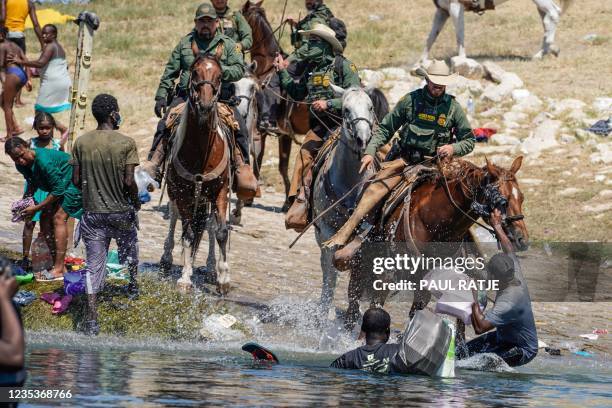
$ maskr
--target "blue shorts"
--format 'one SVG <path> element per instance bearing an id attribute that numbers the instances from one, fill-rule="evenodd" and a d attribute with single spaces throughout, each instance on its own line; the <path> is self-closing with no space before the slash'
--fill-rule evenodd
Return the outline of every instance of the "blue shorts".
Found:
<path id="1" fill-rule="evenodd" d="M 6 69 L 6 74 L 12 74 L 16 76 L 20 79 L 21 85 L 22 86 L 26 84 L 27 82 L 27 76 L 23 68 L 16 66 L 11 66 Z"/>

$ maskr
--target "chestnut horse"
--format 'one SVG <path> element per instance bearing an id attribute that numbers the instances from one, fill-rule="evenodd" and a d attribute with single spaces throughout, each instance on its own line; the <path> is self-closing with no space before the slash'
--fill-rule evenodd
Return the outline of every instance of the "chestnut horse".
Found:
<path id="1" fill-rule="evenodd" d="M 423 182 L 414 189 L 407 205 L 403 202 L 391 213 L 379 232 L 374 234 L 373 242 L 383 242 L 393 244 L 386 247 L 389 252 L 386 256 L 393 256 L 398 252 L 419 256 L 443 257 L 452 256 L 458 251 L 470 228 L 478 217 L 471 206 L 474 202 L 491 206 L 496 204 L 487 201 L 485 190 L 494 188 L 507 202 L 507 207 L 501 209 L 505 214 L 504 228 L 516 249 L 520 251 L 528 249 L 528 232 L 522 216 L 523 195 L 520 190 L 516 175 L 522 164 L 522 156 L 518 156 L 512 164 L 509 171 L 486 161 L 486 165 L 481 168 L 465 160 L 456 159 L 449 163 L 441 163 L 445 175 L 436 175 Z M 347 328 L 351 329 L 359 317 L 359 301 L 372 274 L 370 269 L 369 276 L 364 276 L 365 271 L 357 267 L 360 262 L 358 260 L 352 264 L 349 286 L 349 305 L 347 313 Z M 415 293 L 410 315 L 426 306 L 432 294 L 423 290 Z M 378 291 L 371 303 L 383 305 L 388 295 L 388 291 Z M 427 270 L 419 270 L 410 279 L 419 280 L 426 274 Z M 442 248 L 438 243 L 448 244 Z M 397 276 L 391 280 L 397 281 Z"/>
<path id="2" fill-rule="evenodd" d="M 253 45 L 250 50 L 251 60 L 257 64 L 254 73 L 262 89 L 269 82 L 272 76 L 276 74 L 273 62 L 277 54 L 286 55 L 281 48 L 275 36 L 274 30 L 267 19 L 265 11 L 261 6 L 264 0 L 257 2 L 246 1 L 242 9 L 242 13 L 252 29 L 253 35 Z M 309 121 L 308 104 L 293 101 L 290 107 L 286 99 L 282 99 L 281 106 L 282 117 L 278 121 L 278 127 L 280 131 L 278 135 L 279 149 L 279 169 L 285 188 L 285 193 L 287 197 L 290 188 L 289 167 L 289 162 L 292 146 L 292 141 L 295 140 L 295 135 L 302 135 L 307 133 L 309 129 Z M 267 132 L 262 132 L 260 140 L 260 146 L 257 150 L 261 152 L 265 151 Z M 257 158 L 257 167 L 261 166 L 263 155 Z M 284 202 L 283 210 L 288 209 L 288 201 Z"/>
<path id="3" fill-rule="evenodd" d="M 222 69 L 217 56 L 199 55 L 190 69 L 189 96 L 174 139 L 168 166 L 167 181 L 171 212 L 171 225 L 161 262 L 162 268 L 167 270 L 172 264 L 173 235 L 178 212 L 182 225 L 183 269 L 178 284 L 181 289 L 190 289 L 193 265 L 204 230 L 208 229 L 210 240 L 209 258 L 214 280 L 220 293 L 225 295 L 229 288 L 229 269 L 227 258 L 228 229 L 226 220 L 229 198 L 230 175 L 229 134 L 224 134 L 223 126 L 220 122 L 217 103 L 221 87 Z M 215 266 L 214 253 L 214 238 L 220 247 L 221 258 Z"/>

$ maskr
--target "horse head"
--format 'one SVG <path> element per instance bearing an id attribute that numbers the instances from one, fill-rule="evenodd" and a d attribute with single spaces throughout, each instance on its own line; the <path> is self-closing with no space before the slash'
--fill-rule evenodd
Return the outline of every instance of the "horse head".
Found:
<path id="1" fill-rule="evenodd" d="M 363 155 L 372 135 L 373 127 L 376 122 L 376 118 L 372 101 L 366 92 L 361 88 L 354 87 L 346 90 L 331 83 L 331 85 L 336 95 L 342 96 L 342 100 L 343 134 L 359 153 Z"/>
<path id="2" fill-rule="evenodd" d="M 256 96 L 256 92 L 260 90 L 259 83 L 254 75 L 257 65 L 256 61 L 247 66 L 245 76 L 238 81 L 234 83 L 235 87 L 235 95 L 239 102 L 237 108 L 241 116 L 246 120 L 249 115 L 251 104 Z"/>
<path id="3" fill-rule="evenodd" d="M 222 71 L 220 62 L 219 61 L 220 55 L 199 55 L 194 62 L 191 67 L 189 90 L 189 103 L 201 114 L 205 114 L 210 112 L 217 101 L 221 90 Z M 218 49 L 217 54 L 221 54 Z"/>
<path id="4" fill-rule="evenodd" d="M 264 14 L 265 17 L 265 12 L 262 6 L 264 0 L 258 1 L 260 2 L 251 1 L 247 0 L 243 6 L 241 11 L 243 15 L 244 15 L 246 19 L 248 14 L 255 12 L 259 12 Z"/>
<path id="5" fill-rule="evenodd" d="M 499 195 L 494 194 L 489 194 L 489 206 L 492 208 L 498 207 L 504 215 L 503 227 L 509 238 L 518 251 L 522 251 L 527 250 L 529 245 L 527 228 L 523 218 L 522 207 L 524 197 L 519 187 L 516 175 L 522 164 L 523 157 L 519 156 L 513 162 L 509 170 L 504 169 L 491 163 L 485 158 L 486 164 L 483 168 L 487 175 L 485 178 L 485 191 L 488 187 L 499 192 Z"/>

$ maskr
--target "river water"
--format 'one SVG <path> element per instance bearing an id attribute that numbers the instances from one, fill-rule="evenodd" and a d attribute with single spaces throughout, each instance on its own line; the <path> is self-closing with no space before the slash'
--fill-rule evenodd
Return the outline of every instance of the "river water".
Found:
<path id="1" fill-rule="evenodd" d="M 109 337 L 90 338 L 70 333 L 60 335 L 29 333 L 27 358 L 29 373 L 26 389 L 62 389 L 71 391 L 73 399 L 60 401 L 25 401 L 23 406 L 131 406 L 135 407 L 174 406 L 306 406 L 351 405 L 374 406 L 384 405 L 435 406 L 612 406 L 612 370 L 606 357 L 592 358 L 569 355 L 554 357 L 541 353 L 532 363 L 513 372 L 483 372 L 459 368 L 455 379 L 439 379 L 417 376 L 380 376 L 358 371 L 344 371 L 327 368 L 336 355 L 303 349 L 297 350 L 282 344 L 272 344 L 282 364 L 274 366 L 254 365 L 249 354 L 240 351 L 240 342 L 206 345 L 198 343 L 157 342 L 153 340 L 131 340 Z"/>

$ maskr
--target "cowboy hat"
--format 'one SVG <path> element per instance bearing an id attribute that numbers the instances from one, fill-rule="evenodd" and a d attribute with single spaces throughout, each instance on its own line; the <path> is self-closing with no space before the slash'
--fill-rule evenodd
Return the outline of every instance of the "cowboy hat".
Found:
<path id="1" fill-rule="evenodd" d="M 319 37 L 329 43 L 332 47 L 334 51 L 341 53 L 343 52 L 343 48 L 340 42 L 336 37 L 334 30 L 327 26 L 319 23 L 315 24 L 311 30 L 300 30 L 297 32 L 305 36 L 315 35 Z"/>
<path id="2" fill-rule="evenodd" d="M 419 67 L 416 71 L 416 75 L 422 76 L 426 78 L 431 82 L 436 85 L 443 86 L 447 86 L 454 82 L 457 77 L 456 73 L 451 74 L 448 65 L 444 61 L 438 60 L 433 60 L 431 64 L 427 68 Z"/>

